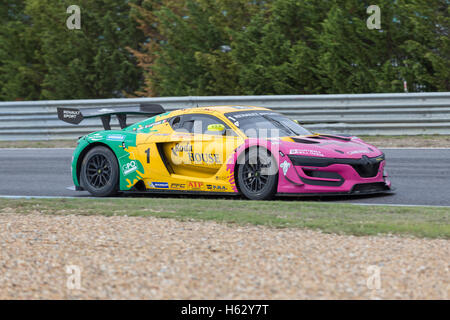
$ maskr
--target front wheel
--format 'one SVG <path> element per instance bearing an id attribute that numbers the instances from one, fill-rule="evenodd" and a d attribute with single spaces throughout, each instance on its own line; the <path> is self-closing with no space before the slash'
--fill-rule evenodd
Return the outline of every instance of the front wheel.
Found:
<path id="1" fill-rule="evenodd" d="M 80 176 L 81 180 L 81 185 L 90 193 L 95 196 L 102 197 L 111 196 L 116 194 L 118 190 L 119 170 L 117 160 L 113 152 L 108 147 L 98 146 L 90 150 L 83 159 Z"/>
<path id="2" fill-rule="evenodd" d="M 246 152 L 243 163 L 238 164 L 237 177 L 237 181 L 239 188 L 243 195 L 252 200 L 264 200 L 272 198 L 276 192 L 277 187 L 278 177 L 276 162 L 266 149 L 260 148 L 261 149 L 254 148 Z"/>

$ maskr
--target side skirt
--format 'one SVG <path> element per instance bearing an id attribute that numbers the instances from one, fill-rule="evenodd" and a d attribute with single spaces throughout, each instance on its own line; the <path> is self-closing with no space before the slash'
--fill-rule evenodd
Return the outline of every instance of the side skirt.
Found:
<path id="1" fill-rule="evenodd" d="M 396 189 L 392 188 L 388 190 L 382 190 L 363 192 L 343 192 L 325 193 L 327 192 L 321 193 L 277 193 L 276 196 L 282 196 L 301 197 L 324 197 L 331 196 L 329 197 L 336 196 L 355 196 L 362 195 L 383 194 L 391 194 L 395 193 L 395 190 Z"/>
<path id="2" fill-rule="evenodd" d="M 218 196 L 222 195 L 227 196 L 235 196 L 240 195 L 240 193 L 228 192 L 217 192 L 203 191 L 181 190 L 172 190 L 152 189 L 148 189 L 144 191 L 132 190 L 124 191 L 120 191 L 121 193 L 126 194 L 166 194 L 187 195 L 207 195 Z"/>

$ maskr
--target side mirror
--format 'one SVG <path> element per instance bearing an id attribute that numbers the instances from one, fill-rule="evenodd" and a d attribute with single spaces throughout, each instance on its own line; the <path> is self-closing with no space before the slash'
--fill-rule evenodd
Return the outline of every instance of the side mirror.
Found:
<path id="1" fill-rule="evenodd" d="M 208 132 L 211 132 L 212 134 L 216 133 L 219 134 L 223 134 L 224 131 L 225 133 L 225 126 L 222 124 L 209 124 L 207 128 Z"/>

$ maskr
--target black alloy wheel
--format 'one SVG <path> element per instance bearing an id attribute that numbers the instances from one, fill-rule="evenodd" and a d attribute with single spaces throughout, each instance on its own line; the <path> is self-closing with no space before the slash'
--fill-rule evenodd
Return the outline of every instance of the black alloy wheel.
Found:
<path id="1" fill-rule="evenodd" d="M 80 179 L 81 186 L 85 188 L 90 193 L 95 196 L 102 197 L 116 195 L 119 187 L 119 168 L 116 156 L 114 154 L 109 148 L 102 146 L 96 146 L 87 153 L 84 158 L 81 166 Z"/>
<path id="2" fill-rule="evenodd" d="M 240 190 L 247 198 L 255 200 L 263 200 L 272 198 L 276 191 L 278 178 L 277 170 L 274 170 L 275 160 L 268 152 L 266 149 L 262 149 L 252 148 L 245 155 L 245 159 L 244 163 L 238 165 L 237 178 L 237 182 Z"/>
<path id="3" fill-rule="evenodd" d="M 86 168 L 86 174 L 88 182 L 90 185 L 97 189 L 103 188 L 109 181 L 111 177 L 111 165 L 108 159 L 104 155 L 100 154 L 97 154 L 90 158 Z"/>

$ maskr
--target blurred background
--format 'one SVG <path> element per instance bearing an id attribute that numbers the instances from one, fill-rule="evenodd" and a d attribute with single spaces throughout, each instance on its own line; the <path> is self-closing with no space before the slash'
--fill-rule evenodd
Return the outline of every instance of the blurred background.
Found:
<path id="1" fill-rule="evenodd" d="M 422 92 L 450 91 L 449 0 L 373 0 L 369 1 L 349 0 L 298 1 L 294 0 L 86 0 L 3 0 L 0 4 L 0 100 L 10 101 L 206 95 L 259 95 L 406 92 Z M 381 28 L 369 30 L 366 23 L 370 15 L 366 12 L 368 5 L 379 5 L 381 12 Z M 66 9 L 72 5 L 79 5 L 81 13 L 81 29 L 70 30 L 65 23 L 71 15 Z"/>

